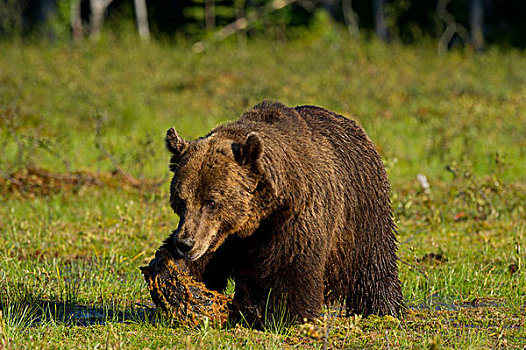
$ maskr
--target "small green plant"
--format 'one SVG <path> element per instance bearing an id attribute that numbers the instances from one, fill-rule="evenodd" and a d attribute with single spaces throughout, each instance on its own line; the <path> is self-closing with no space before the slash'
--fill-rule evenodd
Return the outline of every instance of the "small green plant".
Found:
<path id="1" fill-rule="evenodd" d="M 4 339 L 13 339 L 18 337 L 20 333 L 25 332 L 32 327 L 37 320 L 37 307 L 33 304 L 17 302 L 13 302 L 5 301 L 7 302 L 2 301 L 2 306 L 1 310 L 0 323 L 1 332 Z"/>
<path id="2" fill-rule="evenodd" d="M 265 307 L 265 312 L 263 320 L 263 325 L 265 330 L 270 332 L 276 334 L 286 335 L 290 333 L 291 325 L 296 321 L 295 317 L 291 316 L 288 310 L 286 300 L 286 296 L 284 295 L 277 298 L 271 298 L 272 290 L 270 290 L 267 297 L 267 301 Z"/>
<path id="3" fill-rule="evenodd" d="M 505 182 L 502 178 L 505 166 L 501 154 L 497 152 L 494 157 L 494 170 L 490 175 L 483 177 L 475 176 L 473 167 L 467 158 L 460 162 L 453 162 L 445 168 L 453 176 L 450 194 L 461 211 L 466 212 L 473 217 L 484 220 L 490 217 L 496 217 L 509 210 L 509 200 L 513 200 L 514 195 L 510 195 L 512 190 Z"/>

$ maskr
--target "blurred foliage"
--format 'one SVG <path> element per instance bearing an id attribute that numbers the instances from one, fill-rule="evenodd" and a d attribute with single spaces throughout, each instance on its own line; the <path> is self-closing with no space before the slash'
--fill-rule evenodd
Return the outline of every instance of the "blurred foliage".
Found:
<path id="1" fill-rule="evenodd" d="M 335 22 L 344 24 L 351 14 L 342 12 L 352 4 L 352 14 L 362 33 L 370 37 L 374 32 L 375 25 L 371 1 L 367 0 L 322 0 L 318 2 L 307 0 L 297 0 L 287 5 L 287 0 L 217 0 L 213 1 L 197 0 L 151 0 L 147 2 L 149 23 L 154 37 L 161 39 L 173 39 L 180 35 L 196 39 L 210 36 L 210 32 L 214 32 L 242 17 L 248 19 L 248 26 L 240 31 L 249 37 L 260 36 L 267 37 L 272 36 L 282 39 L 298 33 L 298 28 L 306 29 L 315 20 L 319 10 L 326 10 Z M 385 4 L 385 15 L 391 38 L 396 42 L 411 43 L 419 42 L 425 38 L 440 38 L 447 25 L 437 13 L 438 3 L 444 3 L 447 13 L 454 21 L 457 28 L 461 28 L 468 34 L 454 36 L 449 44 L 450 47 L 469 44 L 470 10 L 473 0 L 445 0 L 427 1 L 405 0 L 388 0 Z M 44 38 L 56 41 L 71 39 L 70 18 L 72 0 L 0 0 L 0 37 L 11 39 L 19 36 Z M 524 48 L 526 44 L 526 21 L 522 20 L 526 9 L 526 2 L 519 0 L 482 0 L 484 14 L 483 27 L 485 41 L 490 44 L 510 45 Z M 115 33 L 135 29 L 133 0 L 113 0 L 106 13 L 105 30 Z M 89 26 L 90 16 L 89 0 L 81 0 L 82 17 L 85 27 Z M 214 22 L 206 26 L 205 13 L 208 2 L 214 6 L 210 9 Z M 344 1 L 350 2 L 344 5 Z"/>
<path id="2" fill-rule="evenodd" d="M 23 23 L 23 14 L 24 2 L 17 0 L 4 0 L 0 2 L 0 35 L 6 37 L 15 37 L 22 33 Z"/>
<path id="3" fill-rule="evenodd" d="M 468 49 L 452 52 L 446 56 L 437 56 L 433 44 L 427 43 L 412 47 L 397 45 L 386 46 L 376 41 L 348 40 L 348 34 L 333 24 L 329 17 L 320 12 L 307 31 L 286 43 L 260 39 L 239 44 L 234 38 L 218 45 L 212 45 L 200 54 L 194 53 L 190 42 L 179 39 L 178 48 L 161 43 L 137 46 L 135 37 L 103 35 L 100 42 L 48 47 L 44 44 L 22 45 L 11 43 L 0 44 L 0 141 L 3 151 L 0 157 L 0 169 L 9 173 L 29 165 L 64 171 L 90 169 L 113 170 L 116 162 L 136 176 L 162 177 L 165 173 L 165 155 L 161 140 L 165 130 L 174 124 L 185 137 L 193 138 L 201 135 L 218 123 L 236 118 L 246 109 L 266 98 L 277 99 L 289 105 L 316 104 L 357 119 L 376 143 L 387 165 L 394 182 L 412 180 L 419 173 L 443 179 L 450 177 L 446 167 L 456 161 L 469 160 L 475 176 L 493 174 L 495 167 L 494 156 L 498 153 L 506 162 L 501 178 L 524 181 L 526 170 L 526 115 L 523 108 L 526 101 L 526 60 L 520 51 L 492 48 L 481 56 Z M 100 139 L 113 161 L 99 150 Z"/>

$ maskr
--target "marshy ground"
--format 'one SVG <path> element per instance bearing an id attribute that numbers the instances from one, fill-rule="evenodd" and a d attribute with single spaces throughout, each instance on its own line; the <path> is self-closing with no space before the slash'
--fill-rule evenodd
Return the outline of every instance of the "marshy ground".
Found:
<path id="1" fill-rule="evenodd" d="M 184 42 L 177 47 L 155 43 L 140 46 L 128 40 L 76 45 L 0 44 L 0 253 L 0 348 L 273 348 L 453 348 L 464 349 L 499 348 L 522 349 L 526 346 L 526 244 L 526 57 L 522 51 L 493 49 L 478 55 L 466 49 L 439 56 L 431 43 L 408 47 L 367 42 L 350 42 L 330 33 L 316 33 L 302 40 L 279 44 L 262 41 L 249 42 L 244 47 L 226 43 L 196 55 Z M 341 317 L 338 306 L 330 307 L 317 322 L 287 328 L 278 322 L 259 332 L 241 324 L 221 328 L 205 321 L 198 327 L 177 326 L 155 310 L 139 267 L 147 264 L 177 221 L 168 204 L 168 159 L 163 143 L 164 130 L 173 125 L 187 138 L 200 137 L 218 123 L 237 118 L 244 110 L 266 98 L 278 99 L 289 105 L 316 104 L 357 119 L 377 145 L 386 165 L 393 187 L 393 206 L 399 229 L 400 277 L 408 309 L 405 319 Z"/>

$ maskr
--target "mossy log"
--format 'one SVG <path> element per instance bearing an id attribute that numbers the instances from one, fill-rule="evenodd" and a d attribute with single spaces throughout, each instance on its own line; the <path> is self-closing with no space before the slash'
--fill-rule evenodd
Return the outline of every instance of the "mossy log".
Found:
<path id="1" fill-rule="evenodd" d="M 184 324 L 192 326 L 196 326 L 202 323 L 206 319 L 214 323 L 224 324 L 228 316 L 228 306 L 229 298 L 223 294 L 207 289 L 204 284 L 196 281 L 193 277 L 189 275 L 182 260 L 176 260 L 167 252 L 163 250 L 157 250 L 155 259 L 150 262 L 149 266 L 145 266 L 140 268 L 146 280 L 152 299 L 156 306 L 162 309 L 167 316 Z"/>

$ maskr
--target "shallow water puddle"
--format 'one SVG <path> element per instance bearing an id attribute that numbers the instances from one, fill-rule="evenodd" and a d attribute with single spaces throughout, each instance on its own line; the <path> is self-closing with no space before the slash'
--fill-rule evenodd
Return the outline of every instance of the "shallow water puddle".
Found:
<path id="1" fill-rule="evenodd" d="M 109 323 L 142 323 L 157 322 L 160 316 L 153 304 L 151 306 L 138 304 L 134 307 L 123 309 L 117 309 L 110 306 L 92 307 L 84 305 L 69 303 L 63 303 L 45 302 L 37 306 L 37 310 L 34 317 L 28 322 L 32 324 L 44 323 L 50 320 L 60 323 L 64 323 L 73 326 L 80 326 L 103 325 Z"/>

